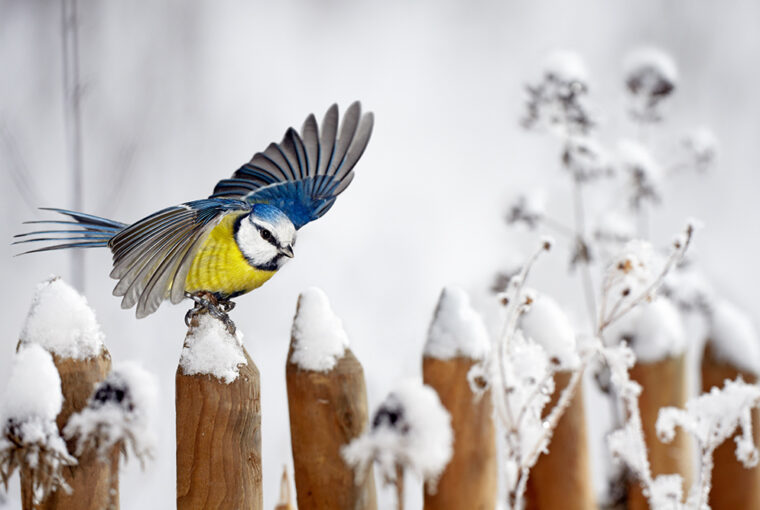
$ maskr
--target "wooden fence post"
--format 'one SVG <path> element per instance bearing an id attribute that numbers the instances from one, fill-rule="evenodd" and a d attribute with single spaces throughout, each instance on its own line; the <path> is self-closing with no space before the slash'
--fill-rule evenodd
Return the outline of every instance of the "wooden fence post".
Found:
<path id="1" fill-rule="evenodd" d="M 364 376 L 362 366 L 347 346 L 347 338 L 338 319 L 331 310 L 327 298 L 320 289 L 312 288 L 302 293 L 298 300 L 286 370 L 289 411 L 298 510 L 377 510 L 375 485 L 372 470 L 357 485 L 355 472 L 342 459 L 341 448 L 360 435 L 368 424 L 368 409 Z"/>
<path id="2" fill-rule="evenodd" d="M 725 379 L 733 380 L 740 376 L 746 383 L 757 383 L 760 367 L 760 339 L 749 318 L 728 303 L 719 303 L 713 311 L 711 319 L 712 326 L 705 346 L 701 364 L 702 384 L 702 392 L 708 392 L 713 387 L 723 387 Z M 714 510 L 731 510 L 740 508 L 750 510 L 760 510 L 760 466 L 748 470 L 737 459 L 735 453 L 736 446 L 734 440 L 727 440 L 715 450 L 711 492 L 709 498 L 709 505 Z M 760 444 L 760 413 L 756 407 L 752 412 L 752 423 L 755 445 Z"/>
<path id="3" fill-rule="evenodd" d="M 541 455 L 531 470 L 527 483 L 525 497 L 527 510 L 548 510 L 559 508 L 570 510 L 591 510 L 597 508 L 592 484 L 584 401 L 582 387 L 578 387 L 568 407 L 560 419 L 549 443 L 548 452 Z M 580 361 L 576 352 L 575 333 L 562 309 L 550 296 L 537 294 L 528 310 L 521 319 L 520 326 L 524 334 L 542 346 L 557 369 L 554 375 L 555 388 L 550 400 L 543 409 L 544 418 L 555 407 Z"/>
<path id="4" fill-rule="evenodd" d="M 111 367 L 111 357 L 103 343 L 103 335 L 92 311 L 88 306 L 85 299 L 58 277 L 39 284 L 18 347 L 29 342 L 39 344 L 51 353 L 61 378 L 61 388 L 64 399 L 62 409 L 55 421 L 61 433 L 71 415 L 85 408 L 96 384 L 104 380 Z M 79 458 L 77 465 L 64 470 L 64 479 L 71 488 L 71 493 L 61 490 L 54 491 L 42 502 L 34 504 L 28 475 L 21 471 L 22 507 L 26 510 L 87 510 L 118 509 L 118 455 L 113 456 L 117 460 L 107 463 L 101 462 L 96 455 L 89 452 Z M 74 452 L 74 439 L 67 441 L 68 452 Z"/>
<path id="5" fill-rule="evenodd" d="M 643 388 L 638 402 L 651 471 L 653 477 L 663 474 L 680 474 L 683 480 L 684 493 L 688 492 L 692 478 L 692 454 L 690 438 L 686 432 L 678 428 L 673 442 L 664 443 L 658 439 L 655 426 L 661 408 L 666 407 L 684 408 L 688 397 L 687 371 L 685 347 L 685 337 L 680 316 L 677 310 L 668 299 L 661 297 L 636 309 L 616 327 L 619 335 L 630 344 L 638 360 L 630 372 L 630 377 Z M 628 510 L 649 510 L 649 504 L 637 479 L 629 484 L 628 499 Z"/>
<path id="6" fill-rule="evenodd" d="M 452 457 L 433 491 L 425 490 L 423 507 L 427 510 L 451 510 L 467 508 L 473 510 L 491 510 L 496 506 L 497 488 L 497 465 L 491 395 L 487 392 L 476 399 L 468 382 L 468 371 L 486 354 L 488 347 L 488 335 L 480 317 L 470 306 L 467 294 L 459 288 L 447 287 L 442 292 L 429 331 L 422 363 L 423 383 L 432 387 L 437 393 L 442 404 L 451 416 L 451 424 L 454 436 Z"/>
<path id="7" fill-rule="evenodd" d="M 263 510 L 261 456 L 261 421 L 259 372 L 238 338 L 229 334 L 222 322 L 204 313 L 191 321 L 176 376 L 177 510 Z"/>

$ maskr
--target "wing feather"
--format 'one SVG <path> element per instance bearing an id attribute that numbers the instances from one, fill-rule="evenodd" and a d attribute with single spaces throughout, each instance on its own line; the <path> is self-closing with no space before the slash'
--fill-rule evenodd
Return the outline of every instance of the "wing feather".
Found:
<path id="1" fill-rule="evenodd" d="M 313 114 L 308 116 L 303 125 L 300 134 L 290 127 L 279 144 L 270 144 L 265 151 L 255 154 L 251 161 L 236 171 L 231 178 L 219 181 L 211 198 L 231 198 L 244 200 L 250 203 L 268 203 L 281 209 L 298 228 L 319 217 L 331 208 L 338 195 L 349 185 L 353 178 L 353 169 L 365 150 L 371 135 L 374 119 L 371 113 L 362 114 L 360 103 L 354 102 L 346 111 L 340 124 L 337 105 L 332 105 L 325 114 L 320 128 Z"/>

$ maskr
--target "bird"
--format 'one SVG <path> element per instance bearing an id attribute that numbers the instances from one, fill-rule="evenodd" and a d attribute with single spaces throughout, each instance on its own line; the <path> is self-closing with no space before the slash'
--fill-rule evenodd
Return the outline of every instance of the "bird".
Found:
<path id="1" fill-rule="evenodd" d="M 121 297 L 121 308 L 134 308 L 137 318 L 143 318 L 155 312 L 165 300 L 177 304 L 189 297 L 196 305 L 185 315 L 188 323 L 199 313 L 207 312 L 225 322 L 232 332 L 235 325 L 226 314 L 235 306 L 232 299 L 256 289 L 266 282 L 293 257 L 298 229 L 324 215 L 353 180 L 355 166 L 365 150 L 372 133 L 374 117 L 372 112 L 363 113 L 358 100 L 347 108 L 340 123 L 338 106 L 334 104 L 327 110 L 319 126 L 313 113 L 307 117 L 300 131 L 289 127 L 280 143 L 271 143 L 263 152 L 258 152 L 229 178 L 220 180 L 209 197 L 164 208 L 130 224 L 67 209 L 40 208 L 64 215 L 65 219 L 30 221 L 25 224 L 46 225 L 46 229 L 16 235 L 14 244 L 49 242 L 57 243 L 18 254 L 77 248 L 109 248 L 112 253 L 111 278 L 118 280 L 112 294 Z"/>

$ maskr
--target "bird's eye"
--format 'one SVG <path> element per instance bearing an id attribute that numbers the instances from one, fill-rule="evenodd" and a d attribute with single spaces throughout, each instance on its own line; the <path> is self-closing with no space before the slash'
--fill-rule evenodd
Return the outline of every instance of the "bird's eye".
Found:
<path id="1" fill-rule="evenodd" d="M 267 241 L 270 242 L 272 241 L 273 237 L 270 231 L 266 229 L 261 229 L 260 233 L 262 238 Z"/>

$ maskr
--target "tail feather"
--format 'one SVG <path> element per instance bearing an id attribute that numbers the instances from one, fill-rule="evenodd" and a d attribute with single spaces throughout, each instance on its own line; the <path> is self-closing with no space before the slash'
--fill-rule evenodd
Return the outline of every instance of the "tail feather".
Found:
<path id="1" fill-rule="evenodd" d="M 41 224 L 50 226 L 67 225 L 59 229 L 34 231 L 15 235 L 16 240 L 11 244 L 23 244 L 33 242 L 61 242 L 61 243 L 23 252 L 18 255 L 38 252 L 74 248 L 82 248 L 103 247 L 107 246 L 110 239 L 127 226 L 126 224 L 100 217 L 63 209 L 51 208 L 40 208 L 45 210 L 53 211 L 70 217 L 76 221 L 42 220 L 25 222 L 25 224 Z M 71 226 L 81 227 L 77 230 L 72 230 Z"/>

